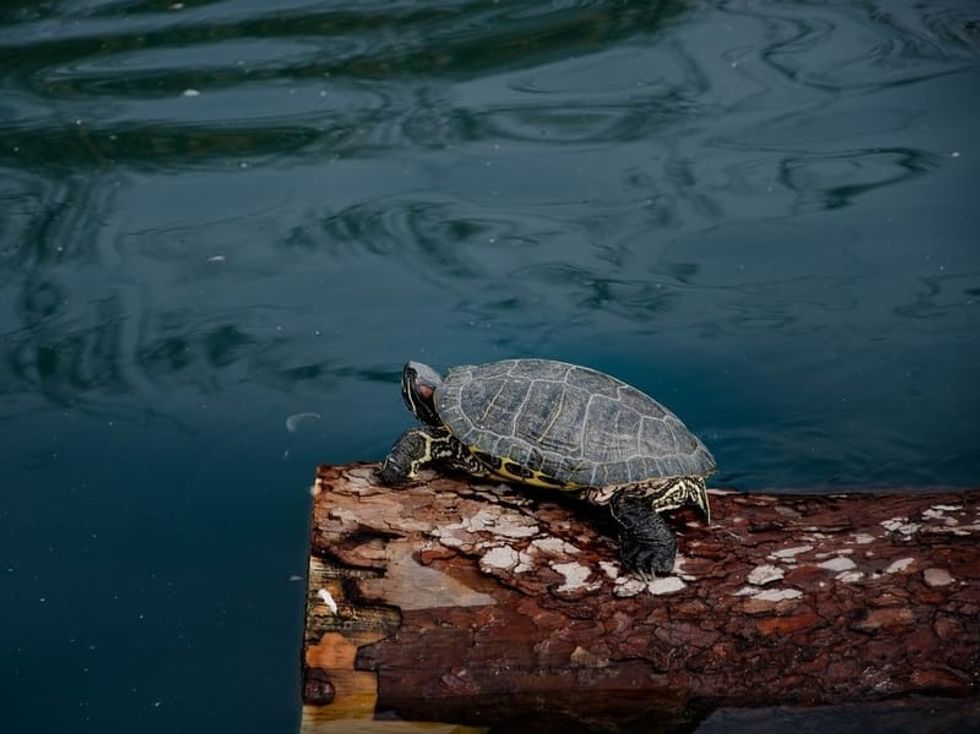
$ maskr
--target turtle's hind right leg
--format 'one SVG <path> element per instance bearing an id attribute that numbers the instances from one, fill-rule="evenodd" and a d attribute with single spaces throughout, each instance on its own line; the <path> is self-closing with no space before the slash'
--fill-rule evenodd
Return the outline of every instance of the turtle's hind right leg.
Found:
<path id="1" fill-rule="evenodd" d="M 619 537 L 621 561 L 626 568 L 647 580 L 655 574 L 669 574 L 673 569 L 676 552 L 676 540 L 661 515 L 652 508 L 648 498 L 619 492 L 610 503 L 611 514 L 621 527 Z"/>

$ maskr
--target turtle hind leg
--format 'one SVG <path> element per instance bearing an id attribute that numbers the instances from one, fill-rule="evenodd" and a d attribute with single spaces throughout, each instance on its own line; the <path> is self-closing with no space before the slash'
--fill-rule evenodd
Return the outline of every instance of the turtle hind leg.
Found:
<path id="1" fill-rule="evenodd" d="M 648 498 L 621 493 L 612 499 L 610 506 L 612 516 L 620 525 L 619 539 L 621 560 L 624 566 L 645 579 L 657 574 L 669 574 L 673 569 L 676 552 L 676 539 L 659 513 L 653 509 Z"/>

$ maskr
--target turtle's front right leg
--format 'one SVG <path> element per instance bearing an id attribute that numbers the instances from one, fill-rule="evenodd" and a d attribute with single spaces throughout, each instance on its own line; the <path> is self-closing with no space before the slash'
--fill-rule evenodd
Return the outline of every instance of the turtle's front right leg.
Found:
<path id="1" fill-rule="evenodd" d="M 403 484 L 415 478 L 419 469 L 428 463 L 448 457 L 452 454 L 449 432 L 444 428 L 426 426 L 407 430 L 395 443 L 377 471 L 377 475 L 383 483 L 388 485 Z"/>

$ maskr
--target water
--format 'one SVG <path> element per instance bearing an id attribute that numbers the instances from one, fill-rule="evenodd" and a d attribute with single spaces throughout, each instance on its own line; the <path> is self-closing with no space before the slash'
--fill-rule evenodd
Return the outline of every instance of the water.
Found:
<path id="1" fill-rule="evenodd" d="M 716 482 L 744 489 L 972 485 L 980 478 L 979 228 L 980 8 L 971 0 L 844 2 L 440 3 L 57 0 L 3 5 L 0 15 L 0 653 L 5 731 L 131 731 L 290 731 L 295 726 L 309 484 L 315 463 L 379 457 L 410 420 L 397 395 L 397 370 L 410 357 L 438 366 L 537 354 L 588 364 L 632 382 L 670 405 L 710 445 L 722 469 Z M 285 419 L 300 412 L 318 413 L 290 430 Z"/>

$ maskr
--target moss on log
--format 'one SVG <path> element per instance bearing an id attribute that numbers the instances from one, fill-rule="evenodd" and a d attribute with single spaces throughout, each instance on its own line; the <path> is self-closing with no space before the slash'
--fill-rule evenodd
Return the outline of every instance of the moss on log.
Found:
<path id="1" fill-rule="evenodd" d="M 679 724 L 719 707 L 847 703 L 921 694 L 961 697 L 977 695 L 980 675 L 980 491 L 829 495 L 711 493 L 713 524 L 707 527 L 691 512 L 673 513 L 670 520 L 680 539 L 674 574 L 647 583 L 624 573 L 600 511 L 554 494 L 427 472 L 420 482 L 396 490 L 376 485 L 372 465 L 318 468 L 315 485 L 304 663 L 304 728 L 392 711 L 403 719 L 499 723 L 501 698 L 507 696 L 507 717 L 548 715 L 552 720 L 611 721 L 647 716 Z"/>

